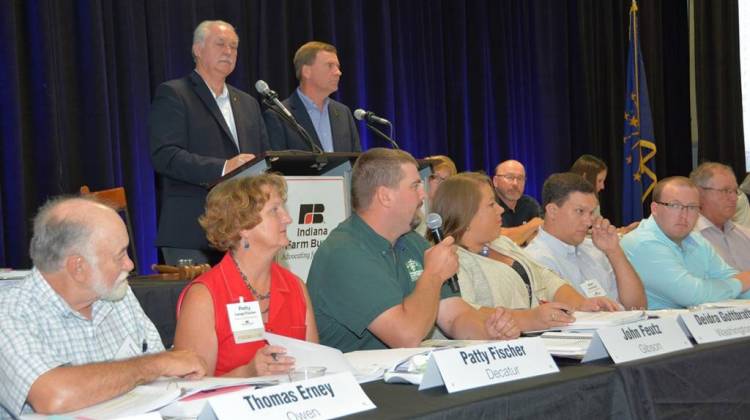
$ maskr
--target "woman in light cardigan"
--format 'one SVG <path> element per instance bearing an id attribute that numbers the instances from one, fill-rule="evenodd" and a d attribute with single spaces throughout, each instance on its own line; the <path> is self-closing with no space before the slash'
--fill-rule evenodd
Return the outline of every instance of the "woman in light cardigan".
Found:
<path id="1" fill-rule="evenodd" d="M 442 216 L 444 236 L 452 235 L 459 246 L 459 281 L 462 297 L 473 306 L 492 308 L 501 306 L 515 309 L 514 316 L 522 331 L 536 330 L 565 325 L 575 320 L 570 314 L 575 311 L 619 310 L 619 304 L 606 298 L 598 297 L 588 299 L 581 295 L 566 281 L 550 270 L 534 262 L 523 250 L 508 238 L 500 235 L 503 209 L 496 203 L 490 178 L 478 173 L 463 173 L 445 180 L 435 194 L 432 205 L 432 211 Z"/>

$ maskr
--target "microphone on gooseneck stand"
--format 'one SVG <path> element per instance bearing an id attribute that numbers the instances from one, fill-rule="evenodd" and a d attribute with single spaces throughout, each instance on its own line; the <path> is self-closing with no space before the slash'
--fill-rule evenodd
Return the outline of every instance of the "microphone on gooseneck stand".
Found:
<path id="1" fill-rule="evenodd" d="M 436 213 L 429 213 L 426 218 L 426 225 L 435 238 L 437 244 L 442 241 L 444 237 L 442 226 L 443 221 L 440 215 Z M 459 293 L 460 291 L 457 274 L 453 274 L 447 281 L 451 289 L 455 293 Z"/>
<path id="2" fill-rule="evenodd" d="M 303 139 L 310 147 L 312 151 L 319 154 L 323 154 L 324 152 L 313 140 L 309 133 L 298 123 L 292 114 L 283 104 L 278 98 L 278 96 L 276 92 L 272 90 L 264 80 L 259 80 L 254 84 L 257 91 L 263 98 L 263 103 L 271 110 L 275 112 L 298 132 Z M 318 163 L 325 163 L 322 161 Z"/>
<path id="3" fill-rule="evenodd" d="M 364 121 L 367 127 L 369 128 L 378 135 L 390 143 L 394 149 L 398 150 L 400 149 L 395 140 L 391 137 L 393 129 L 391 122 L 384 118 L 378 116 L 370 111 L 366 111 L 360 108 L 355 110 L 353 113 L 354 118 L 360 121 Z M 387 135 L 371 124 L 379 124 L 389 126 L 391 136 Z"/>
<path id="4" fill-rule="evenodd" d="M 292 119 L 292 113 L 285 107 L 281 101 L 279 101 L 277 93 L 275 91 L 271 90 L 267 83 L 263 80 L 258 80 L 255 84 L 256 90 L 266 99 L 271 101 L 275 105 L 286 115 Z"/>
<path id="5" fill-rule="evenodd" d="M 352 113 L 356 119 L 361 121 L 364 120 L 371 123 L 376 123 L 384 125 L 391 125 L 390 121 L 384 118 L 378 116 L 374 113 L 370 111 L 366 111 L 362 109 L 357 109 Z"/>

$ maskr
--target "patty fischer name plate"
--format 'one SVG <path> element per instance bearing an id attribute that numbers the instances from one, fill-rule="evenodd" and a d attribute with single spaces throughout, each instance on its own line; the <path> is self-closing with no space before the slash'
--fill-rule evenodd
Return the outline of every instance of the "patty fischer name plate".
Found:
<path id="1" fill-rule="evenodd" d="M 259 389 L 250 390 L 245 393 L 237 393 L 209 398 L 197 420 L 230 419 L 268 419 L 272 418 L 297 419 L 330 419 L 376 408 L 349 371 L 326 376 Z"/>
<path id="2" fill-rule="evenodd" d="M 427 389 L 444 385 L 449 393 L 495 384 L 502 383 L 560 371 L 539 337 L 534 337 L 476 345 L 467 347 L 435 351 L 430 356 L 419 390 Z"/>
<path id="3" fill-rule="evenodd" d="M 593 337 L 587 353 L 582 361 L 586 362 L 604 358 L 609 355 L 616 364 L 651 357 L 693 347 L 675 318 L 664 318 L 662 319 L 652 319 L 639 322 L 598 329 Z"/>
<path id="4" fill-rule="evenodd" d="M 707 343 L 743 337 L 750 335 L 750 308 L 727 308 L 725 309 L 714 309 L 698 311 L 680 315 L 680 320 L 687 328 L 698 343 Z"/>

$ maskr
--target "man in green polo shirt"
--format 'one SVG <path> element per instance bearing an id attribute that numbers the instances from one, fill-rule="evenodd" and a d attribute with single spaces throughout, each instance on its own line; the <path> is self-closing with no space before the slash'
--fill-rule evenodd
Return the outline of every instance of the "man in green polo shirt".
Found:
<path id="1" fill-rule="evenodd" d="M 436 325 L 448 336 L 457 339 L 514 339 L 520 334 L 510 311 L 499 308 L 489 316 L 470 306 L 444 283 L 458 270 L 458 261 L 452 236 L 433 247 L 411 229 L 425 194 L 414 158 L 405 151 L 375 148 L 362 154 L 354 165 L 352 176 L 352 202 L 354 214 L 334 229 L 315 254 L 309 274 L 307 283 L 314 309 L 321 343 L 345 351 L 418 346 Z"/>

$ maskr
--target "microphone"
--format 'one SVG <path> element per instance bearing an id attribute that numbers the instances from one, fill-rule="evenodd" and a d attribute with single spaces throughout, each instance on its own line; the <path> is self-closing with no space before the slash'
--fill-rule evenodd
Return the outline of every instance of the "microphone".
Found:
<path id="1" fill-rule="evenodd" d="M 440 215 L 436 213 L 429 213 L 426 218 L 426 225 L 436 239 L 436 244 L 442 241 L 444 236 L 442 228 L 442 219 Z M 447 281 L 451 289 L 455 293 L 459 293 L 460 291 L 457 274 L 455 274 Z"/>
<path id="2" fill-rule="evenodd" d="M 255 88 L 259 94 L 260 94 L 265 98 L 270 101 L 275 105 L 286 115 L 291 118 L 292 116 L 291 112 L 279 101 L 277 93 L 271 89 L 265 81 L 261 79 L 255 83 Z"/>
<path id="3" fill-rule="evenodd" d="M 387 125 L 390 129 L 391 136 L 394 128 L 388 120 L 376 115 L 372 112 L 366 111 L 360 108 L 355 110 L 353 114 L 356 119 L 360 121 L 365 121 L 367 127 L 377 134 L 379 136 L 390 143 L 394 149 L 399 150 L 399 147 L 395 140 L 372 125 L 372 123 Z"/>
<path id="4" fill-rule="evenodd" d="M 363 110 L 362 108 L 354 110 L 353 114 L 356 119 L 360 121 L 365 121 L 371 123 L 375 123 L 385 125 L 391 125 L 390 121 L 384 118 L 378 116 L 372 112 Z"/>
<path id="5" fill-rule="evenodd" d="M 279 101 L 277 93 L 271 89 L 265 81 L 261 79 L 255 83 L 255 87 L 258 93 L 262 95 L 264 99 L 263 102 L 267 107 L 278 115 L 295 129 L 303 139 L 310 147 L 313 152 L 321 154 L 325 152 L 320 147 L 316 145 L 309 133 L 298 123 L 290 111 Z"/>

